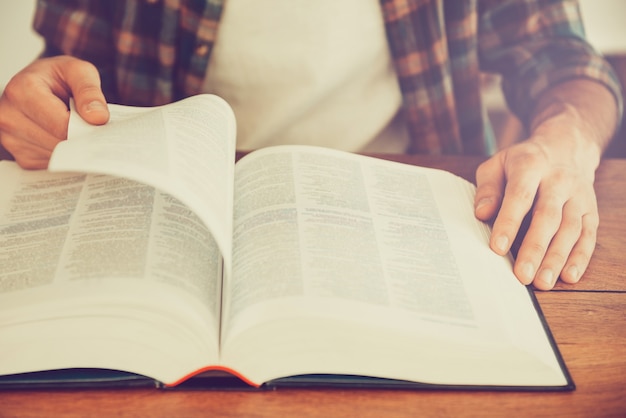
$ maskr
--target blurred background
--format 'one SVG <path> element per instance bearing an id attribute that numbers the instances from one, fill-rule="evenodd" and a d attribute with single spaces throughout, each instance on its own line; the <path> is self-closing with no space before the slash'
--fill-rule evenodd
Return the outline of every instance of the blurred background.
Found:
<path id="1" fill-rule="evenodd" d="M 15 73 L 25 66 L 37 56 L 42 47 L 42 42 L 32 29 L 32 18 L 35 6 L 35 0 L 0 0 L 0 92 Z M 626 0 L 579 0 L 588 37 L 591 43 L 608 58 L 622 78 L 622 84 L 626 86 Z M 515 118 L 508 113 L 498 89 L 498 79 L 486 79 L 484 87 L 486 102 L 500 143 L 503 147 L 524 135 Z M 607 155 L 611 156 L 626 157 L 626 122 L 625 122 L 618 140 L 614 141 Z"/>

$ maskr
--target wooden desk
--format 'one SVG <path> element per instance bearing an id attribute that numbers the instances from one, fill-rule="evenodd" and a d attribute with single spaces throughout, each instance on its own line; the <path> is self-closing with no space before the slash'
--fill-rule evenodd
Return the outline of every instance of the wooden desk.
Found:
<path id="1" fill-rule="evenodd" d="M 59 391 L 17 391 L 0 393 L 0 418 L 17 417 L 87 417 L 91 416 L 148 417 L 240 416 L 249 417 L 404 417 L 426 416 L 457 417 L 463 416 L 502 417 L 532 416 L 543 417 L 626 417 L 626 255 L 626 160 L 605 160 L 598 171 L 596 184 L 601 221 L 596 252 L 589 268 L 579 284 L 574 286 L 558 284 L 552 292 L 538 292 L 538 298 L 577 387 L 577 391 L 566 393 L 548 393 L 358 390 L 314 390 L 296 389 L 272 391 L 164 391 L 145 389 Z M 403 156 L 397 160 L 447 169 L 472 180 L 479 160 L 465 157 L 447 157 Z"/>

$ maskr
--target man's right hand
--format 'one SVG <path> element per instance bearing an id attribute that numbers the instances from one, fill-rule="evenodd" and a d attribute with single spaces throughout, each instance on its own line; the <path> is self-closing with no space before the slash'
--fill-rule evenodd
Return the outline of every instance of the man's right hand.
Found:
<path id="1" fill-rule="evenodd" d="M 105 124 L 109 118 L 109 113 L 104 95 L 101 90 L 99 73 L 91 63 L 68 56 L 38 59 L 15 75 L 7 85 L 0 99 L 0 142 L 5 149 L 10 152 L 21 167 L 28 169 L 46 169 L 52 152 L 58 142 L 66 139 L 69 119 L 69 98 L 74 97 L 77 111 L 86 122 L 96 125 Z"/>

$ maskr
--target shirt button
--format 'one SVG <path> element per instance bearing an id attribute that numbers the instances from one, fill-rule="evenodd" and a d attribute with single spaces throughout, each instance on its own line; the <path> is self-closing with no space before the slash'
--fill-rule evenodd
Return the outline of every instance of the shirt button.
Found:
<path id="1" fill-rule="evenodd" d="M 205 44 L 202 44 L 195 48 L 195 54 L 199 56 L 205 56 L 209 51 L 209 45 Z"/>

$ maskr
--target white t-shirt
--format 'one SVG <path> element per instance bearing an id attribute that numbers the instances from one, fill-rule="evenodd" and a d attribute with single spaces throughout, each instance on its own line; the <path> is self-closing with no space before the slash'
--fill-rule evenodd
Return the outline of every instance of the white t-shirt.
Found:
<path id="1" fill-rule="evenodd" d="M 237 119 L 238 149 L 247 150 L 278 144 L 311 144 L 353 151 L 405 152 L 408 137 L 405 125 L 398 113 L 402 99 L 389 51 L 381 9 L 377 0 L 278 0 L 265 1 L 244 0 L 227 0 L 225 6 L 206 77 L 204 91 L 221 96 L 231 104 Z"/>

